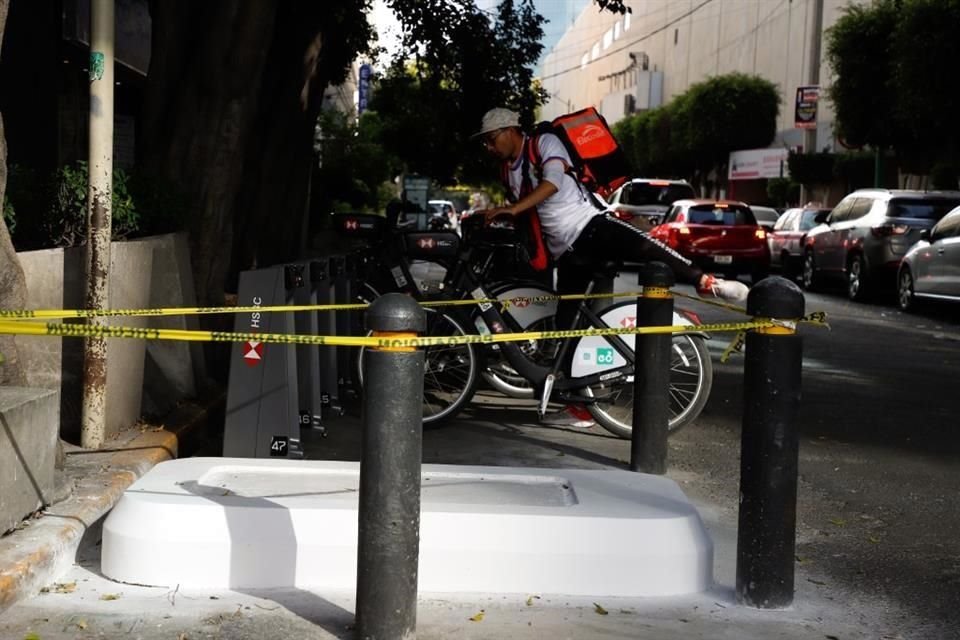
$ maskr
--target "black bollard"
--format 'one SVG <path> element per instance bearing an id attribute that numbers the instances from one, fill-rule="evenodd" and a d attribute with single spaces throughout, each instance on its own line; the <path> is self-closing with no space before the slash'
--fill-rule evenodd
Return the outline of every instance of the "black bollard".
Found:
<path id="1" fill-rule="evenodd" d="M 779 327 L 753 330 L 746 335 L 744 374 L 744 407 L 742 427 L 739 524 L 738 531 L 736 586 L 738 603 L 758 608 L 782 608 L 792 604 L 794 593 L 795 531 L 798 466 L 797 417 L 801 393 L 802 340 L 793 327 Z M 747 313 L 757 319 L 797 320 L 804 315 L 804 296 L 796 284 L 781 277 L 770 277 L 752 287 L 747 302 Z"/>
<path id="2" fill-rule="evenodd" d="M 669 371 L 672 336 L 668 334 L 639 334 L 635 336 L 634 399 L 632 422 L 631 459 L 630 470 L 661 475 L 666 473 L 667 446 L 669 415 Z M 668 266 L 660 262 L 651 262 L 642 267 L 639 274 L 639 283 L 642 287 L 642 296 L 637 299 L 636 326 L 668 326 L 673 324 L 673 297 L 669 290 L 675 282 L 674 274 Z"/>
<path id="3" fill-rule="evenodd" d="M 364 357 L 363 431 L 360 475 L 358 557 L 355 638 L 362 640 L 415 639 L 419 542 L 424 360 L 424 351 L 389 343 L 424 332 L 426 325 L 425 311 L 409 297 L 398 293 L 389 293 L 375 300 L 366 312 L 366 327 L 385 341 L 383 346 L 366 350 Z"/>

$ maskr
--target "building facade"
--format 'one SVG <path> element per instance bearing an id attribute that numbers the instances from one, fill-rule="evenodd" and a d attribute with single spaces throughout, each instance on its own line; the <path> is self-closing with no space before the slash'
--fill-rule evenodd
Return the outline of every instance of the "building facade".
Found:
<path id="1" fill-rule="evenodd" d="M 611 124 L 633 112 L 660 106 L 693 85 L 710 77 L 735 72 L 760 75 L 778 85 L 782 99 L 777 138 L 772 146 L 802 148 L 804 143 L 803 130 L 794 128 L 794 106 L 798 87 L 813 84 L 829 87 L 831 71 L 825 61 L 825 33 L 837 20 L 851 0 L 627 0 L 632 13 L 620 15 L 597 11 L 596 5 L 587 6 L 549 54 L 542 68 L 541 81 L 551 97 L 541 113 L 544 119 L 591 105 L 598 107 Z M 821 99 L 818 104 L 816 150 L 835 149 L 830 101 Z M 811 51 L 815 51 L 820 38 L 820 54 L 811 65 Z M 818 4 L 822 5 L 822 17 L 818 20 Z"/>

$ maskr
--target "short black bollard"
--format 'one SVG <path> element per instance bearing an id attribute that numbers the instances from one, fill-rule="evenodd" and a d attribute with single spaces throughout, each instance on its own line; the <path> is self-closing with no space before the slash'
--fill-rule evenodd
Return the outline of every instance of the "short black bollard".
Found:
<path id="1" fill-rule="evenodd" d="M 424 355 L 422 350 L 405 347 L 396 343 L 426 330 L 425 311 L 409 297 L 398 293 L 390 293 L 376 299 L 366 312 L 366 327 L 385 340 L 383 346 L 366 350 L 364 357 L 363 429 L 360 478 L 358 558 L 355 637 L 361 640 L 415 639 L 419 543 Z"/>
<path id="2" fill-rule="evenodd" d="M 634 399 L 632 422 L 631 459 L 631 470 L 662 475 L 666 473 L 667 447 L 669 416 L 669 370 L 672 336 L 668 334 L 639 334 L 635 336 Z M 642 267 L 639 274 L 639 282 L 642 287 L 642 296 L 637 299 L 636 326 L 668 326 L 673 324 L 673 297 L 669 290 L 675 282 L 674 274 L 668 266 L 659 262 L 651 262 Z"/>
<path id="3" fill-rule="evenodd" d="M 795 531 L 798 466 L 798 440 L 796 420 L 800 403 L 801 383 L 802 339 L 793 328 L 779 327 L 749 331 L 745 344 L 744 385 L 744 409 L 742 426 L 740 495 L 736 582 L 737 600 L 742 604 L 759 608 L 782 608 L 792 604 L 794 593 Z M 747 313 L 757 319 L 797 320 L 804 315 L 805 300 L 797 284 L 781 277 L 770 277 L 752 287 L 747 302 Z"/>

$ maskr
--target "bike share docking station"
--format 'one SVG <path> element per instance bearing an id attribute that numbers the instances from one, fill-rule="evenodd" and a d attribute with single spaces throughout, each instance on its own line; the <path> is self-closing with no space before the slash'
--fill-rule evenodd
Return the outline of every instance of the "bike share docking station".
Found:
<path id="1" fill-rule="evenodd" d="M 232 346 L 224 432 L 224 457 L 302 459 L 301 429 L 310 428 L 325 434 L 324 418 L 342 413 L 342 388 L 353 383 L 348 349 L 331 346 L 267 344 L 252 339 Z M 332 256 L 328 258 L 241 272 L 239 280 L 238 304 L 245 306 L 323 305 L 350 301 L 351 282 L 358 261 L 351 256 Z M 234 325 L 235 332 L 319 335 L 349 335 L 355 332 L 355 314 L 308 310 L 287 313 L 254 311 L 237 315 Z"/>

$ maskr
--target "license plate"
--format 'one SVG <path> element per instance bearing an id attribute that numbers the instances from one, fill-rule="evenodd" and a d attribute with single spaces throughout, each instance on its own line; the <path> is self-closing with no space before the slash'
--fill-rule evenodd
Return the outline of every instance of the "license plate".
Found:
<path id="1" fill-rule="evenodd" d="M 713 257 L 716 264 L 731 264 L 733 259 L 731 255 L 717 255 Z"/>

